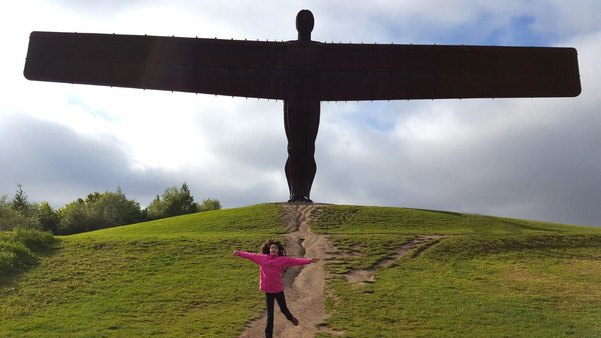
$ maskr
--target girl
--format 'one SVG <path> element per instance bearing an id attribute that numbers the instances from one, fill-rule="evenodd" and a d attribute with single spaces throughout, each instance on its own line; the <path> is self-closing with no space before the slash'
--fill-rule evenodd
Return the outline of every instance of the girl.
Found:
<path id="1" fill-rule="evenodd" d="M 274 303 L 274 298 L 278 302 L 281 312 L 297 327 L 298 321 L 290 312 L 286 305 L 283 284 L 281 276 L 284 268 L 290 266 L 303 265 L 318 262 L 320 258 L 299 258 L 287 257 L 281 242 L 271 240 L 262 245 L 261 254 L 252 253 L 235 250 L 232 255 L 248 259 L 260 266 L 260 283 L 259 288 L 265 295 L 267 306 L 267 325 L 265 331 L 266 337 L 271 338 L 273 333 Z"/>

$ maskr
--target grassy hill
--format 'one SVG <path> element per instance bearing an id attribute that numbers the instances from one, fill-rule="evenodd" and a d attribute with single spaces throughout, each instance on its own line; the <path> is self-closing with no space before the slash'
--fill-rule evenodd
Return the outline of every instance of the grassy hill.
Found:
<path id="1" fill-rule="evenodd" d="M 561 336 L 588 337 L 601 336 L 601 229 L 444 212 L 398 208 L 329 206 L 315 211 L 311 225 L 313 232 L 327 235 L 338 250 L 338 258 L 325 264 L 328 271 L 326 307 L 331 316 L 325 324 L 352 337 L 445 336 L 509 336 L 538 337 Z M 56 248 L 44 256 L 35 267 L 17 274 L 0 277 L 0 337 L 120 337 L 124 336 L 211 337 L 235 337 L 243 331 L 246 323 L 263 311 L 263 299 L 257 289 L 257 268 L 248 262 L 230 257 L 232 249 L 256 250 L 268 238 L 284 238 L 281 205 L 266 204 L 242 208 L 213 211 L 63 237 Z M 418 247 L 386 268 L 376 269 L 379 262 L 394 255 L 399 247 L 423 234 L 446 236 L 426 247 Z M 346 273 L 357 269 L 375 269 L 375 282 L 358 285 L 347 282 Z"/>
<path id="2" fill-rule="evenodd" d="M 337 206 L 320 211 L 312 230 L 328 234 L 334 243 L 348 257 L 328 266 L 332 273 L 328 286 L 330 296 L 328 307 L 332 315 L 328 325 L 353 337 L 396 337 L 401 336 L 448 337 L 601 337 L 601 229 L 444 212 L 391 208 L 377 208 Z M 376 281 L 360 287 L 353 286 L 346 281 L 344 274 L 354 269 L 364 269 L 373 266 L 415 235 L 445 235 L 450 236 L 427 248 L 416 248 L 413 253 L 399 259 L 391 267 L 376 272 Z"/>

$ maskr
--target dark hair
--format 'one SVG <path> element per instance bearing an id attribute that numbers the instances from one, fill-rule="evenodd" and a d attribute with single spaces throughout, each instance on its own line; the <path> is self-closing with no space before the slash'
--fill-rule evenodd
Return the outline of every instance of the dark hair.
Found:
<path id="1" fill-rule="evenodd" d="M 270 246 L 274 244 L 278 247 L 278 256 L 286 256 L 286 252 L 282 244 L 278 241 L 273 240 L 269 240 L 263 244 L 261 248 L 261 252 L 264 254 L 270 254 Z"/>

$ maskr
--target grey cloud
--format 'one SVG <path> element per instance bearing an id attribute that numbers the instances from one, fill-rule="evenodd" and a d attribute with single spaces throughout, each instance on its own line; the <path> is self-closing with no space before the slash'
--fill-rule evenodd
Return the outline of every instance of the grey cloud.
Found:
<path id="1" fill-rule="evenodd" d="M 5 159 L 0 172 L 0 193 L 12 196 L 19 182 L 33 201 L 49 201 L 53 206 L 58 207 L 94 191 L 114 191 L 119 185 L 127 196 L 145 204 L 169 186 L 177 186 L 186 181 L 197 200 L 211 197 L 220 199 L 225 206 L 236 206 L 284 199 L 281 188 L 286 185 L 273 172 L 280 172 L 283 162 L 268 161 L 274 152 L 274 146 L 269 138 L 256 137 L 245 140 L 232 140 L 211 150 L 219 153 L 226 148 L 219 156 L 220 162 L 217 167 L 207 166 L 187 167 L 176 170 L 168 170 L 152 168 L 136 169 L 129 153 L 124 149 L 125 145 L 108 135 L 94 137 L 82 135 L 64 126 L 22 115 L 5 114 L 0 125 L 0 134 L 4 141 L 0 145 L 0 157 Z M 248 144 L 237 149 L 232 145 L 236 142 Z M 276 168 L 270 167 L 271 162 Z"/>
<path id="2" fill-rule="evenodd" d="M 601 29 L 601 3 L 594 0 L 587 0 L 568 2 L 557 0 L 551 1 L 509 2 L 505 1 L 438 1 L 423 2 L 381 1 L 362 2 L 334 1 L 315 3 L 314 12 L 322 14 L 318 23 L 323 31 L 316 28 L 316 33 L 329 41 L 357 41 L 389 43 L 394 42 L 400 43 L 445 44 L 505 44 L 522 45 L 558 43 L 575 35 L 585 34 Z"/>
<path id="3" fill-rule="evenodd" d="M 156 1 L 142 0 L 130 0 L 126 1 L 116 0 L 105 0 L 101 1 L 91 0 L 53 0 L 54 3 L 69 10 L 75 11 L 91 15 L 102 15 L 104 16 L 118 13 L 124 10 L 134 8 L 141 6 L 147 6 Z"/>
<path id="4" fill-rule="evenodd" d="M 374 138 L 366 139 L 359 135 L 350 147 L 372 148 L 373 154 L 359 156 L 348 151 L 339 153 L 322 149 L 324 160 L 320 161 L 314 196 L 325 195 L 328 200 L 343 203 L 408 206 L 490 214 L 571 223 L 601 225 L 601 174 L 601 160 L 597 157 L 598 150 L 594 146 L 597 137 L 579 136 L 555 130 L 544 134 L 531 136 L 526 133 L 518 132 L 499 138 L 493 138 L 479 144 L 468 144 L 456 149 L 450 139 L 448 148 L 433 148 L 418 145 L 420 152 L 414 152 L 401 142 L 373 142 Z M 589 145 L 583 149 L 582 144 Z"/>
<path id="5" fill-rule="evenodd" d="M 431 143 L 412 138 L 398 138 L 389 131 L 377 131 L 358 124 L 340 126 L 341 122 L 325 121 L 339 125 L 325 125 L 320 135 L 322 147 L 318 148 L 318 176 L 314 195 L 322 194 L 332 201 L 344 203 L 409 206 L 491 214 L 581 224 L 601 225 L 601 157 L 598 151 L 601 140 L 599 133 L 601 119 L 596 111 L 581 107 L 572 99 L 560 99 L 552 102 L 572 100 L 573 110 L 565 110 L 558 104 L 559 109 L 529 100 L 511 103 L 508 107 L 491 102 L 464 103 L 473 111 L 468 112 L 454 111 L 455 115 L 468 115 L 462 123 L 471 128 L 464 139 L 449 139 L 442 143 Z M 452 103 L 451 107 L 457 110 L 461 103 Z M 391 110 L 402 104 L 390 104 Z M 533 120 L 532 115 L 536 117 L 549 120 Z M 508 108 L 518 112 L 507 114 Z M 404 112 L 389 111 L 391 115 Z M 442 123 L 434 119 L 431 124 Z"/>
<path id="6" fill-rule="evenodd" d="M 0 134 L 4 140 L 0 145 L 0 156 L 4 158 L 0 176 L 0 193 L 11 195 L 19 182 L 32 201 L 49 201 L 54 207 L 61 207 L 66 203 L 95 191 L 114 191 L 119 185 L 130 198 L 145 199 L 162 191 L 171 180 L 163 173 L 155 171 L 140 173 L 133 170 L 128 153 L 122 150 L 121 146 L 117 141 L 106 136 L 95 138 L 84 136 L 58 124 L 34 119 L 25 115 L 14 115 L 6 114 L 0 126 Z"/>

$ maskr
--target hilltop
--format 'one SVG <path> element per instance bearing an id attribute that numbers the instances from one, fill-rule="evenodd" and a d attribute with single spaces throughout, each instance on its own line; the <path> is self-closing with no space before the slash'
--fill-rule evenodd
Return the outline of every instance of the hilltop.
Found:
<path id="1" fill-rule="evenodd" d="M 286 241 L 289 254 L 299 255 L 319 253 L 324 259 L 317 270 L 290 273 L 287 290 L 292 305 L 302 306 L 307 294 L 302 294 L 302 279 L 323 279 L 323 318 L 298 317 L 306 325 L 318 319 L 314 331 L 317 337 L 344 336 L 364 337 L 431 336 L 519 336 L 538 337 L 559 336 L 592 337 L 601 334 L 601 229 L 596 228 L 439 211 L 379 207 L 263 204 L 249 207 L 205 212 L 62 237 L 54 250 L 44 255 L 35 267 L 15 275 L 0 279 L 0 336 L 39 337 L 92 336 L 171 336 L 236 337 L 261 324 L 263 298 L 257 289 L 258 279 L 256 265 L 230 256 L 233 249 L 257 251 L 261 243 L 270 238 Z M 287 330 L 286 323 L 276 316 L 276 329 Z"/>

